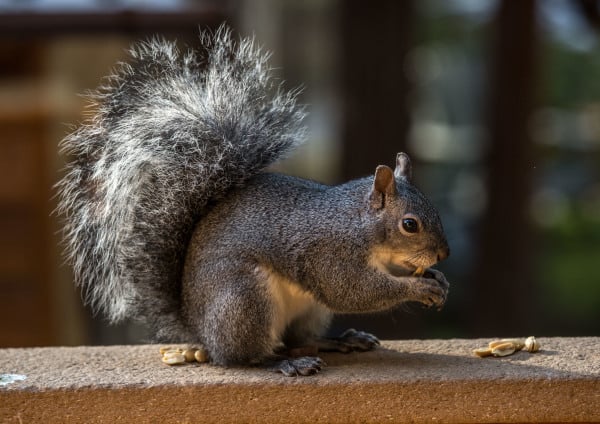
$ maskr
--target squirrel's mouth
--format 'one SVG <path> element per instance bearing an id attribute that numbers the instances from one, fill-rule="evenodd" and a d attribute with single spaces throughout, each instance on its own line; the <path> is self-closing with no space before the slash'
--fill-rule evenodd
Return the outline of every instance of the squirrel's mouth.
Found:
<path id="1" fill-rule="evenodd" d="M 373 249 L 369 262 L 376 267 L 396 277 L 423 276 L 427 269 L 432 266 L 438 261 L 426 254 L 420 255 L 408 255 L 386 247 L 382 246 Z"/>
<path id="2" fill-rule="evenodd" d="M 426 269 L 426 267 L 422 266 L 418 266 L 410 263 L 404 262 L 399 264 L 390 262 L 385 264 L 385 267 L 390 274 L 397 277 L 404 277 L 413 275 L 416 276 L 422 276 Z"/>

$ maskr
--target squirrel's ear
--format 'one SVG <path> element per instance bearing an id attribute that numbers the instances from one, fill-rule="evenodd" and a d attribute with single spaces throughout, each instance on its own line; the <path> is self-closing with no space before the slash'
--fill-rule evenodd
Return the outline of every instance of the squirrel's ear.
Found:
<path id="1" fill-rule="evenodd" d="M 407 154 L 403 152 L 397 153 L 396 163 L 396 167 L 393 175 L 397 178 L 406 180 L 407 182 L 411 182 L 412 178 L 412 169 L 411 162 Z"/>
<path id="2" fill-rule="evenodd" d="M 386 196 L 394 195 L 397 193 L 395 180 L 393 171 L 387 166 L 381 165 L 376 168 L 373 185 L 370 195 L 370 202 L 372 207 L 376 209 L 380 209 L 384 207 L 385 200 Z"/>

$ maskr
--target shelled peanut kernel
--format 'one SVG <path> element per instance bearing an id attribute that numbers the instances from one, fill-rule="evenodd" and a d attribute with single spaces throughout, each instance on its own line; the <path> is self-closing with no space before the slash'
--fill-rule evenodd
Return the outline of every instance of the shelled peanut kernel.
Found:
<path id="1" fill-rule="evenodd" d="M 159 348 L 159 352 L 161 355 L 162 362 L 168 365 L 178 365 L 193 362 L 208 362 L 209 358 L 206 349 L 202 347 L 177 348 L 175 347 L 165 346 Z"/>

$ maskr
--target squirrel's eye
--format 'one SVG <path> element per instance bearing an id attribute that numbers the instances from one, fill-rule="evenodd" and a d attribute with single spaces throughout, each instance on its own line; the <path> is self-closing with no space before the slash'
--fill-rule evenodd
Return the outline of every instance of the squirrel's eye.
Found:
<path id="1" fill-rule="evenodd" d="M 406 218 L 402 220 L 402 228 L 408 233 L 417 233 L 419 230 L 418 222 L 415 219 L 411 218 Z"/>

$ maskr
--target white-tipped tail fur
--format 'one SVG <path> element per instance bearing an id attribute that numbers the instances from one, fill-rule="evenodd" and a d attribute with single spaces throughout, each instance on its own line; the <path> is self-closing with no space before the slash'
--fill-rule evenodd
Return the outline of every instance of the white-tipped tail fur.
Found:
<path id="1" fill-rule="evenodd" d="M 214 34 L 202 33 L 203 52 L 180 53 L 174 43 L 156 39 L 132 47 L 130 63 L 121 64 L 92 97 L 96 112 L 92 119 L 62 141 L 62 148 L 70 160 L 64 177 L 58 185 L 60 199 L 59 212 L 64 215 L 64 237 L 77 284 L 81 286 L 85 301 L 96 310 L 103 310 L 112 322 L 133 318 L 148 320 L 153 327 L 166 328 L 169 320 L 175 320 L 179 309 L 179 286 L 185 250 L 195 222 L 200 218 L 208 202 L 217 199 L 232 187 L 241 184 L 303 141 L 303 111 L 295 102 L 295 93 L 281 91 L 279 86 L 274 86 L 267 63 L 267 56 L 248 39 L 234 41 L 229 31 L 222 28 Z M 152 324 L 158 317 L 164 320 L 160 326 Z"/>

